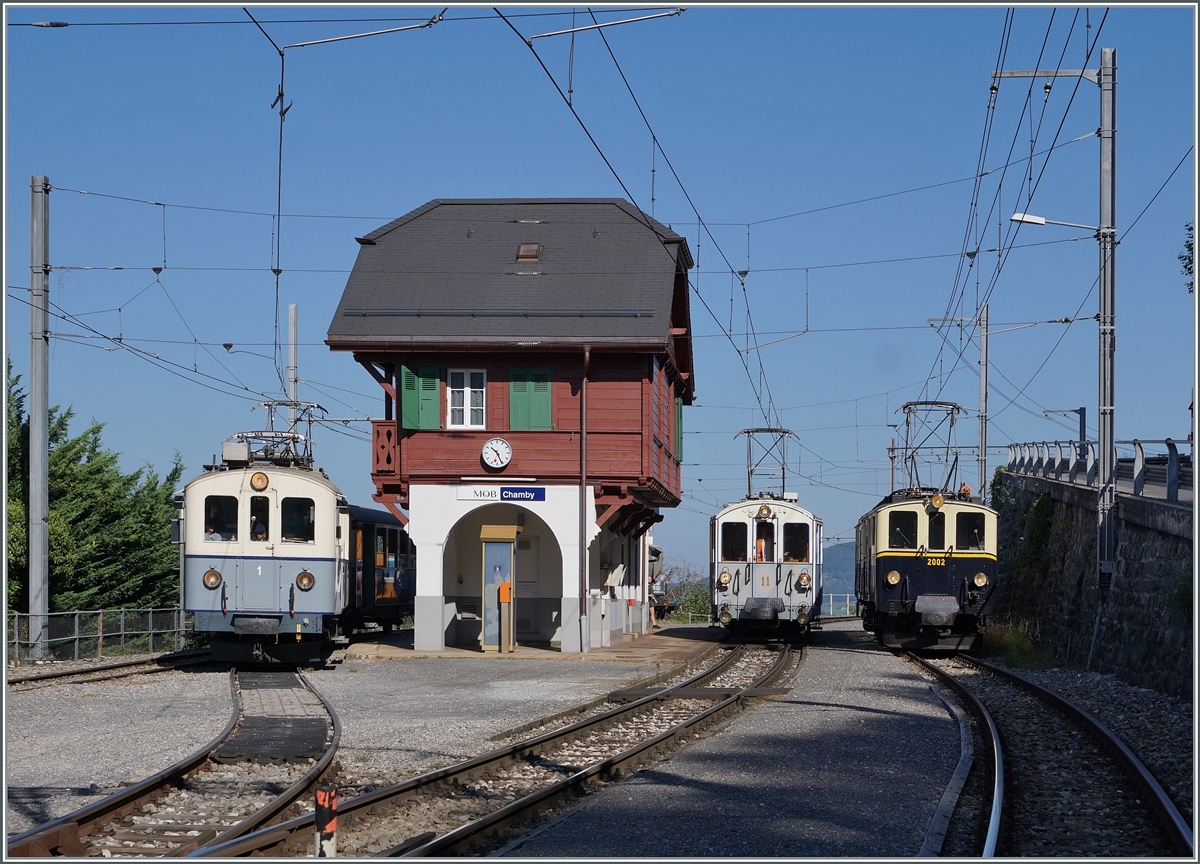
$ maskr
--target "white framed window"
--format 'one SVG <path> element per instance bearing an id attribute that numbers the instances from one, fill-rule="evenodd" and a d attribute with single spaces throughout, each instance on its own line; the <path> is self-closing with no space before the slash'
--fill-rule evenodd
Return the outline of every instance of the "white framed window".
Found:
<path id="1" fill-rule="evenodd" d="M 486 373 L 482 370 L 451 370 L 448 376 L 448 428 L 485 428 L 485 407 Z"/>

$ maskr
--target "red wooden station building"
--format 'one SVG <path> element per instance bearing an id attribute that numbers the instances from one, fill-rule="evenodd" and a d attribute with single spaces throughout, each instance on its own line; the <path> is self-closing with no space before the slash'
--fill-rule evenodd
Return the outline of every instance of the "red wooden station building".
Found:
<path id="1" fill-rule="evenodd" d="M 565 652 L 586 651 L 647 629 L 648 531 L 681 497 L 682 416 L 694 393 L 688 278 L 693 261 L 686 239 L 621 199 L 457 199 L 433 201 L 358 239 L 361 249 L 328 331 L 327 343 L 334 351 L 350 351 L 384 391 L 384 419 L 373 421 L 372 477 L 376 500 L 400 515 L 416 548 L 415 648 L 436 651 L 447 645 L 488 645 L 488 581 L 480 536 L 511 531 L 515 572 L 512 614 L 517 641 L 555 645 Z"/>

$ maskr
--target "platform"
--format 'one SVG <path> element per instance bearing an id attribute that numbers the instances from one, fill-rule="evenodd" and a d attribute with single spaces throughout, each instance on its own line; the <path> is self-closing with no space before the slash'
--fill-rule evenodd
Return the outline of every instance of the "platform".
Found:
<path id="1" fill-rule="evenodd" d="M 611 646 L 597 648 L 585 653 L 564 653 L 547 645 L 518 645 L 513 652 L 504 654 L 465 646 L 449 646 L 439 651 L 414 651 L 412 630 L 358 637 L 345 650 L 346 660 L 370 660 L 434 658 L 471 658 L 488 660 L 529 659 L 557 660 L 566 658 L 610 662 L 657 662 L 675 663 L 684 662 L 701 653 L 726 636 L 723 628 L 700 625 L 666 625 L 661 628 Z"/>

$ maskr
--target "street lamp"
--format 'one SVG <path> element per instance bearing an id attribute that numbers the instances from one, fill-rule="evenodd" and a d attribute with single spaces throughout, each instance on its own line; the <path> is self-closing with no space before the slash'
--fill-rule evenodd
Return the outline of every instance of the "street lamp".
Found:
<path id="1" fill-rule="evenodd" d="M 1097 227 L 1068 222 L 1052 220 L 1031 214 L 1023 213 L 1015 213 L 1010 217 L 1010 221 L 1026 224 L 1039 225 L 1043 225 L 1050 224 L 1083 229 L 1096 232 L 1101 230 Z"/>

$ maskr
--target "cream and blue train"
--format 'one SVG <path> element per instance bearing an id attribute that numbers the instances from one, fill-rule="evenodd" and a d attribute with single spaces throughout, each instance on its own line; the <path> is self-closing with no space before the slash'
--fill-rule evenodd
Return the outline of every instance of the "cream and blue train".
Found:
<path id="1" fill-rule="evenodd" d="M 966 487 L 958 493 L 931 488 L 902 489 L 888 496 L 860 519 L 856 531 L 856 591 L 864 629 L 876 634 L 884 644 L 899 647 L 969 650 L 977 643 L 979 628 L 991 610 L 997 570 L 997 514 Z"/>
<path id="2" fill-rule="evenodd" d="M 711 518 L 710 534 L 710 584 L 714 618 L 735 635 L 799 636 L 819 620 L 822 597 L 822 520 L 798 505 L 796 494 L 761 493 L 727 505 Z"/>
<path id="3" fill-rule="evenodd" d="M 350 506 L 341 491 L 307 455 L 295 456 L 298 437 L 280 433 L 264 442 L 249 432 L 225 441 L 222 460 L 188 483 L 176 500 L 180 510 L 178 530 L 183 547 L 182 599 L 185 610 L 193 614 L 195 632 L 209 635 L 214 660 L 319 663 L 330 643 L 343 642 L 354 629 L 374 622 L 389 630 L 412 612 L 415 578 L 412 544 L 398 519 L 389 512 Z"/>

